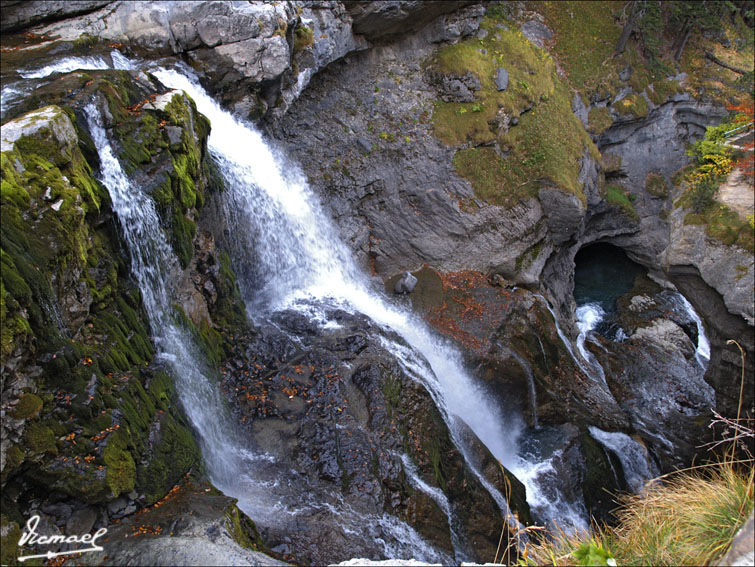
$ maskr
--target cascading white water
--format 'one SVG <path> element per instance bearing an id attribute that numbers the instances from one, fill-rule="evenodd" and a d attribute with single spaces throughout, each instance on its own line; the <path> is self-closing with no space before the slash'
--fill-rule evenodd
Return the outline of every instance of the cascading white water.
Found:
<path id="1" fill-rule="evenodd" d="M 519 416 L 504 416 L 482 389 L 472 379 L 462 366 L 460 354 L 429 331 L 424 322 L 388 303 L 372 290 L 367 279 L 355 265 L 350 252 L 340 240 L 299 169 L 267 144 L 259 133 L 224 110 L 193 80 L 175 70 L 160 69 L 153 72 L 167 86 L 187 92 L 213 125 L 207 146 L 218 163 L 225 182 L 224 200 L 236 270 L 253 319 L 281 308 L 310 309 L 314 300 L 366 315 L 377 323 L 398 333 L 412 349 L 398 343 L 385 344 L 409 373 L 423 383 L 446 418 L 457 445 L 464 452 L 456 421 L 463 421 L 505 466 L 516 474 L 534 466 L 517 457 L 517 439 L 522 426 Z M 508 508 L 500 494 L 477 473 L 507 514 Z M 538 498 L 540 487 L 525 477 L 529 498 Z"/>
<path id="2" fill-rule="evenodd" d="M 590 365 L 593 370 L 593 376 L 597 376 L 605 386 L 606 382 L 605 375 L 601 365 L 585 347 L 585 341 L 591 332 L 595 329 L 605 316 L 605 312 L 598 302 L 584 304 L 578 307 L 576 311 L 577 325 L 579 330 L 579 334 L 576 341 L 578 350 L 585 361 Z"/>
<path id="3" fill-rule="evenodd" d="M 168 363 L 176 380 L 182 405 L 196 429 L 201 432 L 200 440 L 212 479 L 220 484 L 233 482 L 242 466 L 243 452 L 234 438 L 232 428 L 228 427 L 224 407 L 190 336 L 175 320 L 168 286 L 178 269 L 178 263 L 163 231 L 152 199 L 129 181 L 113 152 L 99 111 L 93 103 L 85 109 L 91 135 L 100 156 L 100 180 L 108 190 L 130 255 L 132 272 L 139 286 L 158 352 L 157 357 Z"/>
<path id="4" fill-rule="evenodd" d="M 589 430 L 593 438 L 599 442 L 607 449 L 613 452 L 620 460 L 626 482 L 635 493 L 641 491 L 646 482 L 658 476 L 659 472 L 656 466 L 650 457 L 646 448 L 640 443 L 624 433 L 618 432 L 607 432 L 590 425 Z"/>
<path id="5" fill-rule="evenodd" d="M 103 57 L 86 57 L 69 57 L 58 60 L 51 64 L 37 69 L 29 70 L 22 70 L 18 73 L 24 78 L 30 79 L 33 78 L 43 78 L 55 73 L 65 73 L 77 70 L 102 70 L 111 69 L 112 67 Z"/>
<path id="6" fill-rule="evenodd" d="M 697 342 L 695 356 L 697 361 L 702 368 L 706 369 L 710 360 L 710 344 L 708 339 L 701 319 L 694 309 L 690 302 L 680 293 L 674 293 L 672 297 L 676 300 L 683 312 L 695 323 L 697 330 Z"/>
<path id="7" fill-rule="evenodd" d="M 546 307 L 554 319 L 554 325 L 557 331 L 559 337 L 574 361 L 583 373 L 588 377 L 592 376 L 591 371 L 585 366 L 583 362 L 575 353 L 570 340 L 566 336 L 561 327 L 557 315 L 546 298 L 538 294 L 533 294 L 538 298 L 539 298 Z M 542 351 L 542 342 L 540 345 Z"/>

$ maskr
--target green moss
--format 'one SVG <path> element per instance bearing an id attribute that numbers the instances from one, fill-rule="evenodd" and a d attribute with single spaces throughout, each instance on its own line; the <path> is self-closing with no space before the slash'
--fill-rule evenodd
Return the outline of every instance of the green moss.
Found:
<path id="1" fill-rule="evenodd" d="M 18 543 L 21 537 L 21 530 L 18 524 L 9 520 L 5 515 L 0 515 L 0 564 L 5 565 L 14 565 L 18 564 Z"/>
<path id="2" fill-rule="evenodd" d="M 122 433 L 122 429 L 115 433 L 111 434 L 104 452 L 103 457 L 106 468 L 106 482 L 114 498 L 121 494 L 130 492 L 134 489 L 136 474 L 136 467 L 133 459 L 130 453 L 124 449 L 127 444 L 127 434 Z"/>
<path id="3" fill-rule="evenodd" d="M 11 412 L 12 417 L 16 419 L 26 419 L 37 416 L 42 408 L 43 404 L 42 400 L 34 394 L 26 393 L 21 396 L 18 402 Z"/>
<path id="4" fill-rule="evenodd" d="M 160 433 L 151 448 L 151 458 L 148 465 L 139 464 L 137 469 L 136 484 L 137 490 L 145 495 L 146 504 L 150 505 L 162 498 L 171 488 L 180 481 L 186 471 L 198 469 L 201 465 L 201 457 L 199 449 L 190 430 L 185 423 L 179 421 L 169 414 L 163 414 L 160 418 Z"/>
<path id="5" fill-rule="evenodd" d="M 13 445 L 6 451 L 6 462 L 5 467 L 2 472 L 2 482 L 5 482 L 6 478 L 13 474 L 21 465 L 26 457 L 23 452 L 17 445 Z"/>
<path id="6" fill-rule="evenodd" d="M 626 115 L 630 115 L 636 118 L 642 118 L 647 116 L 649 111 L 647 100 L 640 94 L 633 93 L 628 95 L 624 98 L 614 103 L 612 106 L 619 114 Z"/>
<path id="7" fill-rule="evenodd" d="M 537 8 L 545 17 L 545 23 L 554 31 L 553 50 L 560 64 L 565 70 L 571 84 L 588 99 L 597 92 L 603 97 L 616 93 L 621 83 L 619 79 L 617 66 L 613 59 L 614 50 L 619 38 L 621 31 L 613 16 L 613 11 L 622 9 L 624 2 L 584 2 L 560 1 L 539 3 Z"/>
<path id="8" fill-rule="evenodd" d="M 594 108 L 590 109 L 588 116 L 589 132 L 595 135 L 598 135 L 605 131 L 614 123 L 610 113 L 610 109 L 607 107 L 602 107 L 600 108 Z"/>
<path id="9" fill-rule="evenodd" d="M 174 209 L 171 221 L 171 242 L 182 267 L 187 267 L 193 255 L 194 249 L 193 242 L 196 231 L 196 226 L 194 222 L 186 217 L 178 211 Z"/>
<path id="10" fill-rule="evenodd" d="M 609 185 L 606 188 L 604 196 L 605 201 L 611 204 L 621 207 L 630 218 L 638 221 L 639 217 L 629 197 L 626 192 L 622 187 L 615 185 Z"/>
<path id="11" fill-rule="evenodd" d="M 655 105 L 660 105 L 667 101 L 674 95 L 684 91 L 683 89 L 678 81 L 672 80 L 663 80 L 659 81 L 656 81 L 647 92 L 650 99 Z"/>
<path id="12" fill-rule="evenodd" d="M 222 327 L 240 328 L 246 325 L 247 321 L 245 308 L 241 297 L 240 292 L 232 266 L 230 257 L 227 252 L 219 252 L 220 274 L 217 301 L 210 307 L 212 317 L 216 324 Z"/>
<path id="13" fill-rule="evenodd" d="M 25 446 L 34 454 L 49 453 L 57 455 L 58 451 L 54 434 L 50 428 L 40 423 L 32 423 L 27 426 L 25 432 Z"/>
<path id="14" fill-rule="evenodd" d="M 266 547 L 257 530 L 255 523 L 234 504 L 225 512 L 226 520 L 226 527 L 231 536 L 241 547 L 258 551 L 265 551 Z"/>
<path id="15" fill-rule="evenodd" d="M 645 182 L 645 188 L 647 192 L 656 197 L 663 198 L 667 198 L 669 194 L 669 189 L 664 176 L 663 175 L 651 172 L 647 176 Z"/>
<path id="16" fill-rule="evenodd" d="M 515 264 L 515 270 L 517 274 L 524 270 L 528 269 L 537 258 L 541 252 L 544 241 L 540 240 L 533 246 L 528 249 L 519 256 L 517 258 Z"/>

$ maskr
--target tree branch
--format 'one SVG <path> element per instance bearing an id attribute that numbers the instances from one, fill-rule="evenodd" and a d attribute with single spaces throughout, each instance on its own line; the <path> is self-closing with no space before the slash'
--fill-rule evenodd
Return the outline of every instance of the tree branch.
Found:
<path id="1" fill-rule="evenodd" d="M 718 58 L 710 52 L 705 51 L 705 57 L 718 65 L 728 69 L 738 74 L 744 75 L 749 72 L 749 71 L 738 68 L 733 66 Z"/>

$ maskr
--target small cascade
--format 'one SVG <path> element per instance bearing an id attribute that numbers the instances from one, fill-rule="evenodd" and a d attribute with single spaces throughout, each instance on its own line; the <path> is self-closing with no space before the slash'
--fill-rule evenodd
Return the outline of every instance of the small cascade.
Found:
<path id="1" fill-rule="evenodd" d="M 67 57 L 59 60 L 54 63 L 37 69 L 18 71 L 23 78 L 30 79 L 43 78 L 55 73 L 66 73 L 78 70 L 105 70 L 114 68 L 104 58 L 96 56 L 94 57 L 87 56 L 83 57 Z"/>
<path id="2" fill-rule="evenodd" d="M 567 498 L 561 488 L 563 481 L 558 466 L 563 457 L 568 438 L 560 429 L 549 426 L 544 426 L 536 430 L 530 430 L 522 441 L 522 453 L 520 465 L 512 468 L 512 472 L 527 488 L 528 494 L 527 499 L 532 512 L 551 528 L 556 527 L 566 532 L 586 531 L 589 525 L 587 512 L 581 494 L 572 494 L 572 499 Z"/>
<path id="3" fill-rule="evenodd" d="M 108 190 L 130 255 L 132 272 L 138 283 L 152 330 L 159 358 L 168 364 L 176 381 L 182 405 L 199 434 L 202 448 L 213 481 L 224 484 L 236 479 L 239 470 L 243 468 L 240 459 L 243 455 L 234 439 L 223 404 L 198 351 L 189 335 L 177 322 L 171 306 L 170 286 L 178 271 L 178 263 L 164 233 L 152 199 L 137 186 L 130 183 L 113 152 L 98 109 L 92 103 L 85 109 L 91 135 L 100 156 L 100 180 Z"/>
<path id="4" fill-rule="evenodd" d="M 640 492 L 648 481 L 658 476 L 659 472 L 655 464 L 652 460 L 645 446 L 628 435 L 620 432 L 607 432 L 593 426 L 589 426 L 589 430 L 593 438 L 618 457 L 621 463 L 626 481 L 632 491 Z"/>
<path id="5" fill-rule="evenodd" d="M 697 330 L 697 342 L 695 356 L 697 361 L 702 368 L 706 369 L 710 360 L 710 344 L 701 319 L 694 309 L 690 302 L 681 293 L 672 293 L 672 300 L 678 305 L 680 309 L 688 318 L 694 322 Z"/>
<path id="6" fill-rule="evenodd" d="M 516 352 L 512 350 L 507 350 L 511 355 L 519 364 L 524 371 L 527 378 L 528 389 L 531 413 L 532 416 L 533 428 L 537 429 L 538 427 L 537 402 L 534 378 L 531 366 L 527 360 L 526 360 Z"/>
<path id="7" fill-rule="evenodd" d="M 591 377 L 594 376 L 589 369 L 584 364 L 583 360 L 575 354 L 570 340 L 566 336 L 561 327 L 555 311 L 545 297 L 539 294 L 534 294 L 535 297 L 539 298 L 546 307 L 554 319 L 554 325 L 557 331 L 559 337 L 574 361 L 586 376 Z"/>
<path id="8" fill-rule="evenodd" d="M 588 303 L 578 307 L 576 311 L 577 325 L 579 330 L 579 334 L 576 341 L 577 347 L 582 357 L 593 369 L 591 376 L 597 376 L 606 385 L 605 374 L 601 366 L 591 353 L 585 348 L 585 341 L 603 319 L 605 315 L 605 312 L 599 303 Z"/>

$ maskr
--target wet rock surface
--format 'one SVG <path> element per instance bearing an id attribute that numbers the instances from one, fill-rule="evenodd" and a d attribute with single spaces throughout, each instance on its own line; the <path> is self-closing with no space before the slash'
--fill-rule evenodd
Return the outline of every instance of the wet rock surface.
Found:
<path id="1" fill-rule="evenodd" d="M 205 481 L 185 479 L 173 488 L 168 495 L 153 506 L 121 522 L 108 525 L 106 534 L 96 541 L 104 551 L 84 554 L 75 562 L 80 565 L 153 565 L 157 566 L 180 565 L 287 565 L 288 563 L 275 559 L 262 546 L 252 521 L 238 510 L 233 499 L 226 497 Z"/>
<path id="2" fill-rule="evenodd" d="M 455 544 L 457 556 L 481 559 L 494 552 L 500 530 L 500 511 L 453 443 L 450 433 L 428 390 L 401 366 L 385 345 L 392 343 L 407 348 L 398 337 L 378 328 L 365 317 L 322 306 L 325 327 L 295 311 L 279 312 L 253 337 L 236 337 L 233 356 L 222 364 L 223 388 L 232 404 L 233 414 L 253 447 L 268 454 L 281 466 L 292 467 L 296 485 L 306 487 L 306 495 L 288 495 L 292 505 L 301 507 L 298 521 L 307 527 L 295 533 L 280 526 L 259 526 L 266 541 L 273 549 L 282 544 L 296 559 L 320 563 L 340 557 L 376 553 L 369 538 L 378 536 L 376 523 L 387 513 L 405 522 L 448 558 L 453 557 Z M 496 466 L 487 471 L 492 483 L 503 492 L 506 481 L 514 486 L 510 503 L 522 520 L 529 518 L 523 487 L 509 474 L 506 478 Z M 340 525 L 332 523 L 339 514 L 362 514 L 366 540 L 354 534 L 347 536 Z M 417 479 L 444 494 L 452 509 L 451 526 L 441 503 L 419 487 Z M 334 518 L 317 511 L 324 505 L 340 510 Z M 480 445 L 483 455 L 490 453 Z M 396 535 L 384 532 L 383 538 Z"/>

